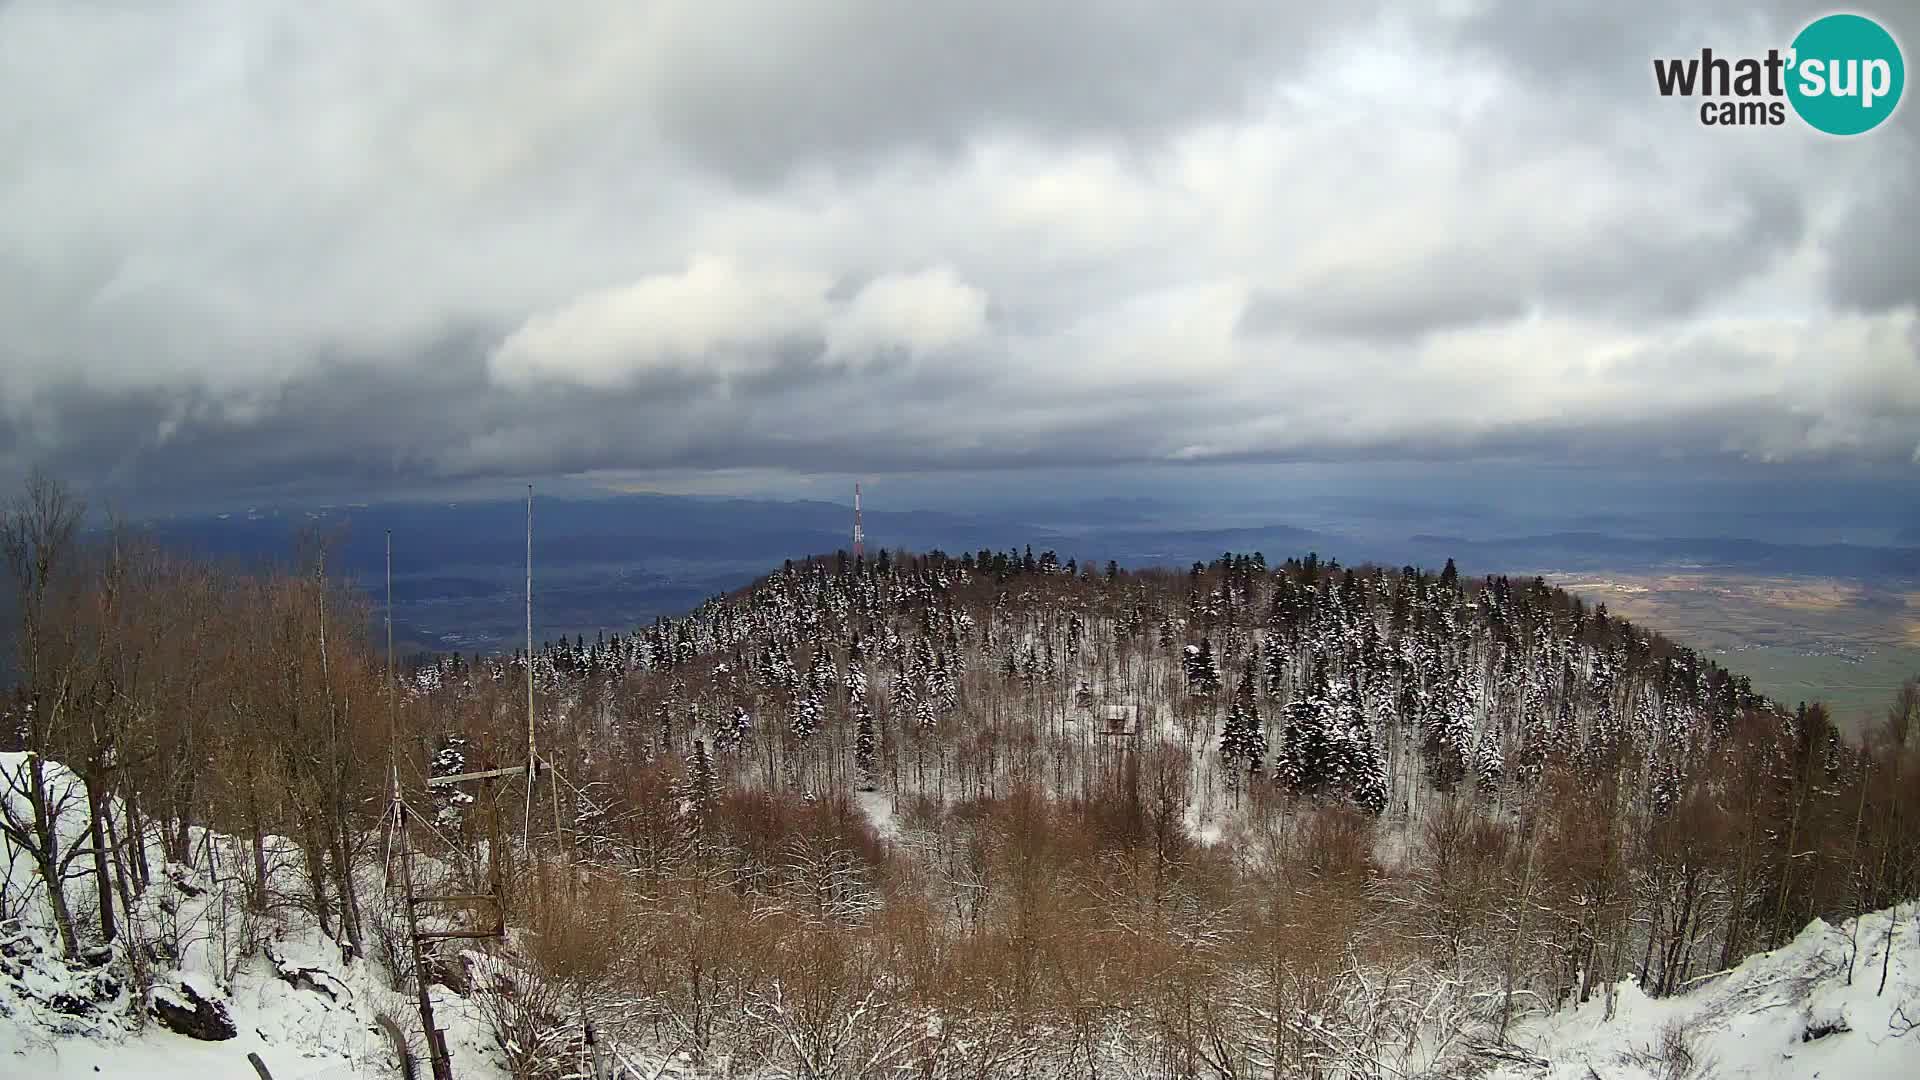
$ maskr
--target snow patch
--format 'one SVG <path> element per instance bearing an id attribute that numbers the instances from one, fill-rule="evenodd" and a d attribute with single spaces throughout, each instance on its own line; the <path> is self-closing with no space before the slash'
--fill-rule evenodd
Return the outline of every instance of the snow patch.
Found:
<path id="1" fill-rule="evenodd" d="M 1625 980 L 1586 1004 L 1525 1023 L 1514 1032 L 1513 1043 L 1538 1059 L 1525 1065 L 1505 1064 L 1487 1074 L 1488 1080 L 1588 1080 L 1593 1073 L 1611 1080 L 1679 1080 L 1691 1077 L 1830 1078 L 1908 1080 L 1920 1073 L 1920 905 L 1907 904 L 1835 926 L 1817 919 L 1782 949 L 1753 956 L 1731 970 L 1698 979 L 1691 991 L 1665 999 L 1648 998 L 1632 980 Z M 1887 984 L 1879 989 L 1884 964 Z"/>

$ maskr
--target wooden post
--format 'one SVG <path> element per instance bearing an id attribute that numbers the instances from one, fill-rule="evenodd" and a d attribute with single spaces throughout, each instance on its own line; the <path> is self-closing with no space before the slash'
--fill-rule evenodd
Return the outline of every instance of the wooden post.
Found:
<path id="1" fill-rule="evenodd" d="M 500 826 L 499 804 L 492 779 L 486 779 L 485 784 L 489 809 L 489 885 L 495 899 L 495 935 L 504 937 L 505 929 L 504 854 L 501 849 L 503 836 Z"/>
<path id="2" fill-rule="evenodd" d="M 597 1033 L 591 1017 L 586 1010 L 583 987 L 576 983 L 576 992 L 583 1023 L 585 1044 L 588 1060 L 590 1077 L 594 1080 L 608 1080 L 606 1062 L 598 1042 Z"/>
<path id="3" fill-rule="evenodd" d="M 417 992 L 417 1004 L 428 1047 L 433 1080 L 453 1080 L 451 1065 L 442 1034 L 436 1026 L 430 992 L 430 982 L 421 946 L 412 873 L 411 850 L 406 841 L 403 816 L 402 824 L 404 899 Z"/>
<path id="4" fill-rule="evenodd" d="M 444 1070 L 444 1077 L 440 1072 L 436 1072 L 436 1080 L 452 1080 L 451 1058 L 449 1049 L 446 1042 L 444 1029 L 435 1029 L 430 1035 L 430 1045 L 436 1062 L 435 1066 L 436 1070 Z"/>

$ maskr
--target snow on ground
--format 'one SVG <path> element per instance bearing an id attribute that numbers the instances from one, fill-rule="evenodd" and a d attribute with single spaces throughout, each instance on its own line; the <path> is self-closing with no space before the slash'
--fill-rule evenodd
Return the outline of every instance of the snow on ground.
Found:
<path id="1" fill-rule="evenodd" d="M 1228 828 L 1232 826 L 1233 818 L 1229 809 L 1218 809 L 1202 806 L 1201 800 L 1190 800 L 1184 818 L 1184 825 L 1189 835 L 1205 846 L 1219 843 Z"/>
<path id="2" fill-rule="evenodd" d="M 164 863 L 164 849 L 148 845 L 156 875 L 114 946 L 83 949 L 81 958 L 62 959 L 49 905 L 27 855 L 0 837 L 0 851 L 18 915 L 0 922 L 0 1077 L 152 1077 L 161 1080 L 257 1079 L 247 1055 L 256 1052 L 277 1080 L 340 1080 L 398 1076 L 392 1044 L 376 1023 L 383 1012 L 411 1031 L 419 1027 L 414 997 L 393 986 L 380 964 L 343 959 L 340 948 L 297 913 L 281 912 L 251 924 L 235 882 L 214 880 L 204 869 Z M 459 1077 L 488 1079 L 506 1076 L 477 1010 L 443 987 L 434 987 L 436 1018 L 445 1031 Z M 135 953 L 149 956 L 153 998 L 192 1010 L 193 997 L 214 1002 L 232 1023 L 233 1037 L 207 1042 L 166 1029 L 139 1000 L 132 968 Z M 67 769 L 49 761 L 46 776 L 60 806 L 59 831 L 68 845 L 85 834 L 85 785 Z M 86 859 L 77 861 L 66 889 L 76 924 L 93 931 L 95 889 Z M 0 753 L 0 797 L 8 797 L 7 778 L 22 780 L 26 754 Z M 192 847 L 199 852 L 210 839 L 225 860 L 235 858 L 228 839 L 204 836 L 196 828 Z M 377 873 L 362 895 L 368 904 L 382 903 Z M 25 821 L 28 807 L 15 791 L 13 810 Z"/>
<path id="3" fill-rule="evenodd" d="M 339 947 L 312 928 L 275 927 L 261 946 L 222 959 L 217 934 L 209 928 L 218 896 L 202 877 L 175 873 L 156 881 L 147 895 L 180 913 L 182 923 L 197 928 L 179 938 L 179 963 L 153 973 L 154 996 L 180 1002 L 190 993 L 216 1003 L 231 1021 L 234 1037 L 208 1042 L 170 1031 L 134 1000 L 125 939 L 113 950 L 97 950 L 90 960 L 60 960 L 55 935 L 17 920 L 0 925 L 0 1077 L 153 1077 L 162 1080 L 211 1080 L 218 1077 L 256 1077 L 246 1055 L 257 1052 L 276 1080 L 339 1080 L 397 1076 L 395 1050 L 376 1020 L 384 1012 L 407 1030 L 418 1030 L 414 999 L 373 962 L 343 960 Z M 460 1077 L 505 1077 L 480 1016 L 467 1001 L 438 985 L 434 989 L 437 1022 L 445 1029 Z M 151 924 L 140 935 L 153 945 L 164 939 Z"/>
<path id="4" fill-rule="evenodd" d="M 254 1079 L 248 1053 L 259 1054 L 276 1080 L 355 1080 L 396 1075 L 394 1052 L 377 1019 L 384 1014 L 414 1029 L 413 1000 L 374 962 L 344 959 L 337 945 L 292 915 L 247 928 L 239 898 L 200 869 L 161 866 L 128 935 L 114 947 L 60 959 L 43 897 L 34 897 L 24 917 L 0 922 L 0 1077 L 149 1077 L 165 1080 Z M 1511 1033 L 1516 1052 L 1490 1052 L 1488 1080 L 1699 1080 L 1718 1078 L 1920 1078 L 1920 903 L 1833 926 L 1817 920 L 1787 946 L 1696 982 L 1683 996 L 1652 1000 L 1627 980 L 1585 1005 L 1522 1022 Z M 166 1029 L 136 1000 L 128 936 L 168 959 L 152 973 L 157 996 L 184 1003 L 196 996 L 217 1002 L 233 1024 L 233 1038 L 204 1042 Z M 507 1076 L 482 1019 L 466 999 L 436 985 L 435 1008 L 462 1080 L 499 1080 Z M 900 835 L 890 795 L 864 792 L 858 800 L 883 837 Z M 1233 821 L 1229 806 L 1195 812 L 1187 823 L 1205 840 Z M 70 883 L 71 897 L 81 901 L 92 890 L 84 875 Z M 21 756 L 0 754 L 0 769 L 19 769 Z M 65 770 L 49 766 L 55 783 L 76 783 Z M 24 871 L 17 852 L 6 852 L 8 867 Z M 70 803 L 68 814 L 84 813 L 84 797 Z M 368 903 L 378 903 L 378 882 L 369 884 Z M 62 832 L 79 833 L 65 818 Z"/>
<path id="5" fill-rule="evenodd" d="M 1664 999 L 1649 999 L 1629 979 L 1616 987 L 1615 1016 L 1606 1019 L 1606 1002 L 1599 996 L 1583 1006 L 1529 1022 L 1516 1031 L 1513 1042 L 1548 1061 L 1545 1066 L 1509 1065 L 1488 1075 L 1488 1080 L 1593 1080 L 1685 1080 L 1689 1078 L 1830 1078 L 1834 1080 L 1912 1080 L 1920 1075 L 1920 905 L 1906 903 L 1894 912 L 1872 913 L 1860 920 L 1855 942 L 1855 920 L 1836 927 L 1817 920 L 1779 951 L 1752 956 L 1734 969 L 1697 981 L 1688 993 Z M 1893 950 L 1884 993 L 1878 990 L 1891 921 Z M 1848 959 L 1855 960 L 1849 984 Z"/>
<path id="6" fill-rule="evenodd" d="M 331 947 L 332 960 L 317 958 L 315 982 L 327 989 L 300 988 L 282 980 L 264 956 L 242 970 L 223 994 L 211 976 L 188 974 L 189 979 L 224 1005 L 238 1032 L 233 1039 L 202 1041 L 169 1031 L 150 1019 L 141 1031 L 107 1023 L 88 1035 L 62 1035 L 43 1026 L 16 1000 L 0 999 L 0 1012 L 13 1010 L 0 1018 L 0 1075 L 43 1078 L 88 1077 L 149 1077 L 155 1080 L 212 1080 L 229 1077 L 257 1080 L 247 1054 L 256 1052 L 277 1080 L 341 1080 L 398 1076 L 391 1044 L 375 1024 L 375 1013 L 385 1009 L 405 1024 L 410 999 L 386 988 L 384 978 L 365 963 L 341 965 Z M 437 1020 L 447 1029 L 457 1076 L 486 1078 L 504 1077 L 480 1024 L 461 998 L 435 987 Z"/>
<path id="7" fill-rule="evenodd" d="M 881 838 L 888 841 L 898 840 L 901 829 L 896 821 L 894 796 L 884 791 L 856 792 L 856 799 L 867 819 Z"/>
<path id="8" fill-rule="evenodd" d="M 156 995 L 180 999 L 180 985 L 221 1006 L 236 1031 L 230 1039 L 204 1041 L 172 1032 L 132 1003 L 124 949 L 99 966 L 61 960 L 52 935 L 17 923 L 0 927 L 0 1077 L 153 1077 L 159 1080 L 210 1080 L 217 1077 L 256 1077 L 246 1055 L 257 1052 L 276 1080 L 336 1079 L 398 1076 L 393 1046 L 376 1021 L 383 1012 L 406 1029 L 418 1029 L 414 998 L 393 986 L 376 963 L 343 960 L 336 945 L 315 931 L 285 932 L 238 961 L 231 980 L 223 976 L 204 940 L 186 949 L 179 968 L 155 973 Z M 504 1077 L 481 1017 L 469 1003 L 441 986 L 433 988 L 437 1020 L 445 1030 L 460 1077 Z M 154 891 L 175 888 L 170 882 L 155 882 Z"/>

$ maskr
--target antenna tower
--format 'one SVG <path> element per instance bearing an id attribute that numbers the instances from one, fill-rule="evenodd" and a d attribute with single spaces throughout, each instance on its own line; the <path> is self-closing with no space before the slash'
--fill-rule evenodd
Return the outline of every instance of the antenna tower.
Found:
<path id="1" fill-rule="evenodd" d="M 852 549 L 853 557 L 857 560 L 862 559 L 864 552 L 864 535 L 861 516 L 861 485 L 856 481 L 855 488 L 853 529 L 852 536 Z"/>
<path id="2" fill-rule="evenodd" d="M 527 756 L 526 771 L 527 783 L 525 819 L 523 823 L 522 854 L 526 855 L 530 849 L 530 822 L 534 783 L 537 773 L 538 757 L 535 738 L 534 658 L 532 626 L 532 536 L 533 487 L 530 482 L 527 487 L 526 512 L 526 645 L 527 735 Z"/>

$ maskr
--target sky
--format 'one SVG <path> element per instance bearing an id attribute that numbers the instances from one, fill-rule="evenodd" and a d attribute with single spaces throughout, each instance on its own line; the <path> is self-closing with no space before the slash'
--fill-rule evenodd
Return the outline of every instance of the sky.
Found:
<path id="1" fill-rule="evenodd" d="M 88 492 L 145 503 L 286 496 L 377 499 L 556 478 L 572 488 L 807 492 L 819 477 L 1022 478 L 1068 469 L 1081 492 L 1128 491 L 1128 477 L 1300 465 L 1601 470 L 1630 489 L 1635 476 L 1765 479 L 1843 469 L 1881 499 L 1920 487 L 1920 107 L 1910 100 L 1873 133 L 1836 139 L 1803 126 L 1712 128 L 1653 86 L 1654 57 L 1764 54 L 1828 8 L 1797 3 L 1508 0 L 1442 2 L 867 0 L 585 0 L 562 4 L 251 0 L 0 0 L 0 484 L 42 465 Z M 1920 59 L 1920 9 L 1884 1 L 1874 14 Z"/>

